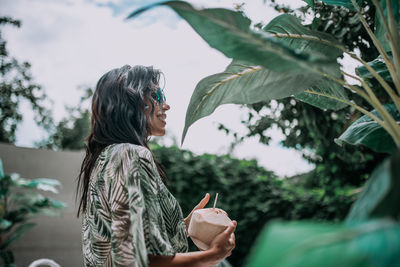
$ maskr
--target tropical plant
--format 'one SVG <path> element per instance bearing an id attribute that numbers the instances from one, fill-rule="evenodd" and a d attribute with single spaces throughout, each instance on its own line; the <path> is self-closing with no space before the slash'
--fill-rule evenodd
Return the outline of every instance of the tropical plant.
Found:
<path id="1" fill-rule="evenodd" d="M 350 51 L 331 35 L 304 27 L 299 19 L 288 14 L 278 16 L 261 29 L 257 29 L 243 13 L 225 9 L 197 9 L 184 1 L 168 1 L 148 6 L 131 13 L 129 19 L 155 6 L 168 6 L 189 23 L 206 42 L 233 60 L 224 72 L 204 78 L 195 88 L 187 110 L 182 143 L 189 127 L 196 121 L 212 113 L 218 106 L 229 103 L 238 104 L 248 104 L 291 96 L 322 109 L 337 110 L 349 105 L 364 115 L 354 122 L 334 142 L 341 144 L 363 145 L 375 151 L 394 154 L 374 171 L 360 198 L 356 202 L 349 214 L 347 223 L 332 227 L 318 224 L 294 226 L 282 224 L 278 227 L 268 227 L 265 235 L 261 235 L 248 261 L 247 266 L 320 266 L 332 258 L 333 266 L 374 266 L 377 262 L 382 266 L 399 266 L 400 245 L 399 208 L 396 193 L 399 189 L 399 170 L 400 126 L 400 65 L 399 2 L 395 0 L 374 0 L 367 2 L 377 8 L 375 24 L 372 28 L 364 18 L 365 7 L 360 0 L 322 0 L 326 4 L 342 6 L 355 12 L 379 53 L 377 58 L 369 62 L 364 61 L 355 52 Z M 361 65 L 356 68 L 356 74 L 345 72 L 337 60 L 344 54 Z M 374 90 L 376 82 L 382 87 L 387 97 L 381 99 Z M 271 255 L 271 245 L 279 245 L 276 256 Z M 362 106 L 353 100 L 360 97 L 368 104 Z M 305 0 L 312 8 L 315 0 Z M 365 247 L 372 242 L 378 245 Z M 278 238 L 282 239 L 281 243 L 275 242 Z M 342 257 L 346 250 L 346 257 Z"/>
<path id="2" fill-rule="evenodd" d="M 5 175 L 3 169 L 1 159 L 0 162 L 0 250 L 1 266 L 5 266 L 9 267 L 16 266 L 14 263 L 14 255 L 9 246 L 18 240 L 36 224 L 28 221 L 33 217 L 39 215 L 55 216 L 59 214 L 58 210 L 65 207 L 65 204 L 51 198 L 44 196 L 38 192 L 32 190 L 36 189 L 44 191 L 49 191 L 54 193 L 58 193 L 57 187 L 61 185 L 58 180 L 46 178 L 28 179 L 22 178 L 16 173 Z"/>
<path id="3" fill-rule="evenodd" d="M 388 154 L 375 152 L 365 147 L 348 145 L 340 146 L 331 141 L 337 137 L 355 120 L 363 114 L 349 106 L 336 110 L 323 110 L 303 102 L 293 97 L 289 97 L 272 101 L 264 101 L 240 107 L 242 113 L 241 122 L 247 129 L 247 133 L 241 133 L 227 127 L 222 122 L 218 128 L 235 138 L 231 145 L 231 150 L 246 139 L 256 137 L 261 144 L 269 145 L 272 139 L 272 129 L 280 130 L 282 134 L 282 140 L 280 144 L 288 148 L 297 150 L 302 153 L 303 158 L 315 166 L 313 170 L 309 172 L 300 179 L 296 178 L 296 186 L 303 185 L 310 189 L 320 188 L 325 190 L 326 194 L 331 194 L 339 186 L 346 186 L 359 187 L 365 183 L 373 169 L 382 161 Z M 296 9 L 291 9 L 276 3 L 269 4 L 278 11 L 294 15 L 300 18 L 305 27 L 331 34 L 350 51 L 357 50 L 361 59 L 368 61 L 375 59 L 379 54 L 358 17 L 357 13 L 342 7 L 326 5 L 318 1 L 313 8 L 304 6 Z M 363 15 L 370 26 L 374 25 L 376 9 L 371 5 Z M 374 91 L 378 98 L 385 97 L 384 89 L 374 85 Z M 358 105 L 367 105 L 366 101 L 360 97 L 353 99 Z M 265 23 L 257 23 L 256 26 L 261 28 L 265 26 Z M 308 14 L 313 11 L 313 20 Z M 321 125 L 329 125 L 329 127 L 321 127 Z M 365 5 L 369 4 L 364 0 Z"/>

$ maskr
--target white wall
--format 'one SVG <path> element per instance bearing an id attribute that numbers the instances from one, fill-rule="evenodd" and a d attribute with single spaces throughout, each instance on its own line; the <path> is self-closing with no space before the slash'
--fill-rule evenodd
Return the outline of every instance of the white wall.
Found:
<path id="1" fill-rule="evenodd" d="M 24 178 L 38 178 L 42 177 L 58 179 L 62 184 L 59 194 L 45 194 L 63 202 L 69 206 L 62 211 L 61 217 L 52 217 L 42 216 L 31 221 L 38 223 L 26 235 L 13 245 L 14 254 L 17 266 L 27 266 L 33 261 L 40 258 L 52 258 L 62 266 L 83 266 L 83 261 L 81 249 L 81 219 L 76 217 L 75 196 L 76 178 L 78 174 L 83 156 L 83 152 L 69 152 L 67 151 L 59 152 L 48 150 L 16 147 L 12 145 L 0 143 L 0 157 L 2 160 L 5 173 L 17 172 Z"/>

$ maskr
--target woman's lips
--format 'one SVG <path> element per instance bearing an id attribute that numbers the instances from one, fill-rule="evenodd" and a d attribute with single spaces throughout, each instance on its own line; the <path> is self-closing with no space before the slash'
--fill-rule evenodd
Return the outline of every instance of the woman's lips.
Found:
<path id="1" fill-rule="evenodd" d="M 157 116 L 162 122 L 166 123 L 166 116 L 167 118 L 166 114 L 162 114 Z"/>

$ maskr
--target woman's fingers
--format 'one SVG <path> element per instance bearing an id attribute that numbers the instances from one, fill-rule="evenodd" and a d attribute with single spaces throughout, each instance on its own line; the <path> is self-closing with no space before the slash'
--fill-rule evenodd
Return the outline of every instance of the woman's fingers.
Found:
<path id="1" fill-rule="evenodd" d="M 194 210 L 199 209 L 200 209 L 204 208 L 207 204 L 210 198 L 210 197 L 209 193 L 206 193 L 205 197 L 201 200 L 197 206 L 195 206 Z"/>
<path id="2" fill-rule="evenodd" d="M 227 238 L 231 236 L 235 230 L 237 225 L 237 223 L 234 219 L 234 221 L 232 221 L 232 225 L 228 226 L 224 232 L 223 232 L 224 234 L 224 236 L 225 234 Z"/>
<path id="3" fill-rule="evenodd" d="M 197 205 L 199 209 L 204 208 L 207 204 L 210 198 L 210 197 L 209 193 L 206 193 L 205 197 L 201 200 L 199 204 Z"/>
<path id="4" fill-rule="evenodd" d="M 218 255 L 223 259 L 230 256 L 232 252 L 232 251 L 235 247 L 235 237 L 234 232 L 236 228 L 237 224 L 238 223 L 234 220 L 231 225 L 230 225 L 212 241 L 210 248 L 216 250 Z"/>
<path id="5" fill-rule="evenodd" d="M 229 243 L 233 246 L 235 246 L 235 235 L 236 234 L 232 233 L 229 239 Z"/>
<path id="6" fill-rule="evenodd" d="M 198 205 L 196 205 L 189 215 L 184 219 L 186 225 L 186 229 L 187 228 L 190 221 L 192 215 L 195 210 L 204 208 L 208 202 L 210 198 L 210 197 L 209 193 L 206 193 L 205 197 L 200 201 Z"/>

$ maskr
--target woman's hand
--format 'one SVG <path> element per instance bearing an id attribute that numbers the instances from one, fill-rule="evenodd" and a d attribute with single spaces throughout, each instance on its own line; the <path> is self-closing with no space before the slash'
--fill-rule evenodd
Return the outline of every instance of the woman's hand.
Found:
<path id="1" fill-rule="evenodd" d="M 232 225 L 228 226 L 221 234 L 217 235 L 210 245 L 210 246 L 209 250 L 212 251 L 216 258 L 214 259 L 218 262 L 222 261 L 222 260 L 231 255 L 232 251 L 235 247 L 235 236 L 234 232 L 236 228 L 237 224 L 236 220 L 232 221 Z"/>
<path id="2" fill-rule="evenodd" d="M 237 222 L 232 220 L 232 225 L 228 226 L 224 231 L 215 237 L 211 244 L 209 249 L 205 251 L 201 251 L 182 253 L 177 253 L 173 256 L 148 255 L 149 259 L 149 267 L 176 267 L 180 266 L 203 267 L 213 267 L 215 266 L 227 257 L 231 255 L 231 253 L 235 246 L 235 237 L 234 232 L 236 228 Z"/>

